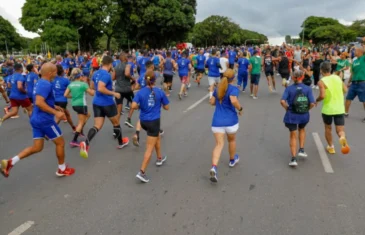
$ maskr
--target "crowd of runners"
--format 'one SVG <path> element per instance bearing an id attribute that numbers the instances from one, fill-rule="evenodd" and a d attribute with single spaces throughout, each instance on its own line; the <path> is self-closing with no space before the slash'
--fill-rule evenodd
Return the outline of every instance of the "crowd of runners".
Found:
<path id="1" fill-rule="evenodd" d="M 113 126 L 113 135 L 117 142 L 117 146 L 120 150 L 129 144 L 129 138 L 122 135 L 121 116 L 127 111 L 125 125 L 129 128 L 136 128 L 131 142 L 136 146 L 140 146 L 140 129 L 147 131 L 146 148 L 143 161 L 136 177 L 143 182 L 149 182 L 146 170 L 155 149 L 157 158 L 155 165 L 160 166 L 168 159 L 161 152 L 161 137 L 164 133 L 160 126 L 161 108 L 169 111 L 169 100 L 172 90 L 172 84 L 177 82 L 181 84 L 176 97 L 181 100 L 188 97 L 188 90 L 201 85 L 201 80 L 207 77 L 210 102 L 215 108 L 211 128 L 217 142 L 212 155 L 211 181 L 218 182 L 217 167 L 226 135 L 229 143 L 229 166 L 234 167 L 239 161 L 239 157 L 236 153 L 236 134 L 239 128 L 239 117 L 244 112 L 238 98 L 240 92 L 250 92 L 251 99 L 258 99 L 260 79 L 264 74 L 270 92 L 276 92 L 275 75 L 281 76 L 281 84 L 285 89 L 280 102 L 285 110 L 284 122 L 290 133 L 290 148 L 292 156 L 289 165 L 293 167 L 297 166 L 297 157 L 308 157 L 304 150 L 305 140 L 305 128 L 310 119 L 309 110 L 323 101 L 322 112 L 328 153 L 335 154 L 335 148 L 332 136 L 332 123 L 334 122 L 342 153 L 346 154 L 350 151 L 345 134 L 344 124 L 352 102 L 356 96 L 365 105 L 365 65 L 364 48 L 360 44 L 352 47 L 326 46 L 311 50 L 307 47 L 284 45 L 280 46 L 219 47 L 160 50 L 134 50 L 111 54 L 107 51 L 101 54 L 82 53 L 59 55 L 50 60 L 25 58 L 15 59 L 10 57 L 1 64 L 0 92 L 7 105 L 4 109 L 5 114 L 0 120 L 0 126 L 5 125 L 9 118 L 17 119 L 20 107 L 29 115 L 33 135 L 33 145 L 25 149 L 12 158 L 1 161 L 1 173 L 8 178 L 11 169 L 20 160 L 43 150 L 44 140 L 54 141 L 58 163 L 57 176 L 70 176 L 76 171 L 65 163 L 65 141 L 58 123 L 67 122 L 74 134 L 69 146 L 80 148 L 80 156 L 88 158 L 92 140 L 102 128 L 107 117 Z M 87 105 L 87 95 L 93 96 L 93 127 L 85 132 L 84 127 L 91 115 Z M 77 125 L 71 117 L 68 102 L 77 116 Z M 133 124 L 131 119 L 135 111 L 139 112 L 139 120 Z M 319 90 L 317 99 L 313 95 L 313 89 Z M 156 83 L 161 76 L 161 84 Z M 85 141 L 79 141 L 85 136 Z M 175 73 L 180 79 L 176 80 Z"/>

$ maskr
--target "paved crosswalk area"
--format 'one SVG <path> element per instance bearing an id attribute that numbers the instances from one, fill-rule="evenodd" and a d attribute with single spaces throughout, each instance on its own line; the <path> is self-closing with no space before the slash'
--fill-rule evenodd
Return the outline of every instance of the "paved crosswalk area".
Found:
<path id="1" fill-rule="evenodd" d="M 363 234 L 365 230 L 365 186 L 364 181 L 365 151 L 364 136 L 365 124 L 361 122 L 365 114 L 361 103 L 355 102 L 346 123 L 346 130 L 351 150 L 349 155 L 343 156 L 337 143 L 337 154 L 329 156 L 325 154 L 333 171 L 326 172 L 319 150 L 321 146 L 314 138 L 317 132 L 321 145 L 326 144 L 319 106 L 311 111 L 311 122 L 307 127 L 306 150 L 308 159 L 300 159 L 296 169 L 289 168 L 290 153 L 288 143 L 289 134 L 282 121 L 284 112 L 279 103 L 283 88 L 278 88 L 278 93 L 269 93 L 265 80 L 262 76 L 258 100 L 251 100 L 248 92 L 240 94 L 240 101 L 244 108 L 244 113 L 240 120 L 240 129 L 237 135 L 238 146 L 237 151 L 241 158 L 236 168 L 230 169 L 228 165 L 228 151 L 226 145 L 219 166 L 219 184 L 212 184 L 209 180 L 211 153 L 215 143 L 211 130 L 211 122 L 214 109 L 208 103 L 206 77 L 200 88 L 193 83 L 188 97 L 179 102 L 177 95 L 179 81 L 175 77 L 174 90 L 170 98 L 171 111 L 163 111 L 161 127 L 166 131 L 162 141 L 162 151 L 169 157 L 165 166 L 158 168 L 152 163 L 147 170 L 151 182 L 145 185 L 134 179 L 143 157 L 146 135 L 142 132 L 140 149 L 131 145 L 122 150 L 116 149 L 116 142 L 113 138 L 111 124 L 107 123 L 91 144 L 89 159 L 81 159 L 77 150 L 66 145 L 67 162 L 76 169 L 75 175 L 67 178 L 56 178 L 55 173 L 57 166 L 53 143 L 46 143 L 44 151 L 17 164 L 8 179 L 0 178 L 0 233 L 13 235 L 58 234 L 86 235 L 101 234 L 112 235 L 116 234 L 131 235 L 213 234 L 232 235 L 241 234 L 254 235 Z M 10 158 L 32 143 L 30 124 L 23 113 L 20 118 L 6 121 L 0 129 L 0 158 Z M 72 139 L 72 132 L 68 124 L 60 123 L 67 143 Z M 135 131 L 123 125 L 123 135 L 131 137 Z M 92 118 L 86 125 L 86 130 L 92 126 Z M 133 125 L 137 119 L 137 112 L 132 119 Z"/>

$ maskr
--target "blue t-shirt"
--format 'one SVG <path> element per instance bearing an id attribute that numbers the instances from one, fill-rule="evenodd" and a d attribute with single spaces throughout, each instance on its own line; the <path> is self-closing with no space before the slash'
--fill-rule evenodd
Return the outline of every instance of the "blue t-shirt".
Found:
<path id="1" fill-rule="evenodd" d="M 54 97 L 56 102 L 67 102 L 67 98 L 63 96 L 67 88 L 70 83 L 69 79 L 62 77 L 58 76 L 53 80 L 52 85 L 54 93 Z"/>
<path id="2" fill-rule="evenodd" d="M 248 73 L 248 68 L 250 63 L 248 59 L 246 58 L 239 58 L 237 64 L 238 62 L 238 74 L 241 74 Z"/>
<path id="3" fill-rule="evenodd" d="M 10 79 L 12 76 L 13 75 L 9 75 L 5 77 L 4 80 L 6 88 L 6 90 L 10 92 L 11 90 L 10 86 L 7 84 L 10 83 Z"/>
<path id="4" fill-rule="evenodd" d="M 182 58 L 177 61 L 178 67 L 178 72 L 180 77 L 187 76 L 188 76 L 189 70 L 189 64 L 191 63 L 189 59 L 185 58 Z"/>
<path id="5" fill-rule="evenodd" d="M 236 96 L 238 97 L 240 92 L 238 88 L 237 87 L 230 84 L 229 84 L 225 95 L 223 98 L 222 103 L 219 102 L 216 89 L 213 94 L 216 100 L 215 109 L 212 122 L 212 127 L 228 127 L 236 125 L 238 122 L 238 118 L 237 113 L 234 106 L 232 104 L 230 100 L 230 96 Z"/>
<path id="6" fill-rule="evenodd" d="M 98 91 L 98 85 L 99 81 L 105 83 L 105 87 L 112 92 L 113 88 L 113 84 L 111 76 L 106 70 L 102 69 L 101 69 L 97 71 L 93 75 L 92 79 L 94 83 L 95 91 L 96 89 L 95 95 L 93 100 L 93 104 L 100 106 L 109 106 L 115 104 L 114 99 L 114 97 L 110 95 L 106 95 Z"/>
<path id="7" fill-rule="evenodd" d="M 88 62 L 84 63 L 81 64 L 81 68 L 84 75 L 88 76 L 90 75 L 91 61 L 89 60 Z"/>
<path id="8" fill-rule="evenodd" d="M 71 59 L 69 58 L 64 58 L 64 59 L 61 64 L 64 69 L 68 69 L 71 68 Z"/>
<path id="9" fill-rule="evenodd" d="M 309 122 L 310 118 L 310 113 L 299 114 L 291 112 L 292 108 L 292 105 L 294 101 L 296 94 L 297 87 L 301 89 L 302 89 L 303 94 L 307 96 L 310 103 L 315 103 L 315 102 L 311 88 L 301 83 L 298 84 L 294 84 L 287 87 L 284 92 L 282 96 L 281 100 L 285 100 L 289 106 L 289 107 L 284 117 L 284 123 L 293 124 L 304 124 Z"/>
<path id="10" fill-rule="evenodd" d="M 38 95 L 43 97 L 48 106 L 55 108 L 55 101 L 54 94 L 51 82 L 47 80 L 43 79 L 39 79 L 35 86 L 33 94 L 33 99 L 36 100 L 36 96 Z M 32 126 L 36 126 L 43 127 L 49 125 L 54 124 L 54 115 L 43 111 L 37 106 L 35 104 L 30 120 Z"/>
<path id="11" fill-rule="evenodd" d="M 78 65 L 81 65 L 84 61 L 84 57 L 83 56 L 79 56 L 78 59 L 77 63 L 78 61 Z"/>
<path id="12" fill-rule="evenodd" d="M 220 67 L 220 59 L 216 57 L 210 57 L 207 61 L 206 66 L 208 66 L 208 76 L 211 77 L 220 77 L 219 69 Z"/>
<path id="13" fill-rule="evenodd" d="M 131 76 L 135 76 L 134 75 L 135 64 L 133 62 L 129 62 L 127 63 L 131 66 L 130 71 Z"/>
<path id="14" fill-rule="evenodd" d="M 206 58 L 204 55 L 200 55 L 200 53 L 197 57 L 197 63 L 196 68 L 200 70 L 204 70 L 204 69 Z"/>
<path id="15" fill-rule="evenodd" d="M 34 86 L 39 77 L 38 76 L 38 75 L 33 72 L 29 72 L 31 73 L 28 73 L 26 80 L 26 86 L 27 94 L 28 98 L 33 98 L 33 94 Z"/>
<path id="16" fill-rule="evenodd" d="M 168 105 L 169 101 L 164 91 L 163 91 L 159 88 L 154 87 L 153 90 L 153 94 L 150 87 L 145 87 L 138 91 L 137 93 L 133 100 L 135 102 L 139 105 L 140 109 L 140 120 L 143 121 L 152 121 L 160 118 L 161 114 L 161 106 L 164 105 Z"/>
<path id="17" fill-rule="evenodd" d="M 150 61 L 151 60 L 150 57 L 142 57 L 139 61 L 138 63 L 140 67 L 140 71 L 141 75 L 143 72 L 143 75 L 146 71 L 146 65 L 145 67 L 146 62 Z"/>
<path id="18" fill-rule="evenodd" d="M 24 90 L 25 88 L 25 83 L 26 79 L 25 78 L 22 74 L 18 73 L 14 73 L 10 78 L 11 87 L 11 91 L 10 96 L 9 98 L 17 100 L 23 100 L 27 98 L 27 94 L 20 91 L 17 86 L 18 81 L 22 82 Z"/>
<path id="19" fill-rule="evenodd" d="M 159 66 L 160 64 L 160 57 L 157 55 L 155 55 L 153 59 L 153 62 L 155 66 Z"/>
<path id="20" fill-rule="evenodd" d="M 237 55 L 235 51 L 229 51 L 229 64 L 234 64 L 236 58 L 236 54 Z"/>

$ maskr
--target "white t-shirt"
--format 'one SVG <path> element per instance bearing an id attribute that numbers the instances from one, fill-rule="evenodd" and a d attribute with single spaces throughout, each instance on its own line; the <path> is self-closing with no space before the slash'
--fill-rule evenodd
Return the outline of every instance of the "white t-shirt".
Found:
<path id="1" fill-rule="evenodd" d="M 220 74 L 221 73 L 224 73 L 227 69 L 227 63 L 229 62 L 227 58 L 223 57 L 221 57 L 220 60 L 221 69 L 219 69 Z"/>
<path id="2" fill-rule="evenodd" d="M 208 52 L 204 54 L 205 58 L 206 58 L 206 61 L 210 56 L 210 52 L 209 54 Z"/>

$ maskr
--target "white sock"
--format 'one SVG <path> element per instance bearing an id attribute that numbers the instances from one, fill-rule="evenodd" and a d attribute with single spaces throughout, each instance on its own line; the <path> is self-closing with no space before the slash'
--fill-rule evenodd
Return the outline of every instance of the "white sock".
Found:
<path id="1" fill-rule="evenodd" d="M 213 94 L 213 92 L 209 92 L 209 97 L 212 98 Z"/>
<path id="2" fill-rule="evenodd" d="M 14 166 L 20 159 L 18 156 L 16 156 L 12 158 L 12 165 Z"/>
<path id="3" fill-rule="evenodd" d="M 64 164 L 58 166 L 58 168 L 62 171 L 64 171 L 66 168 L 65 162 Z"/>

